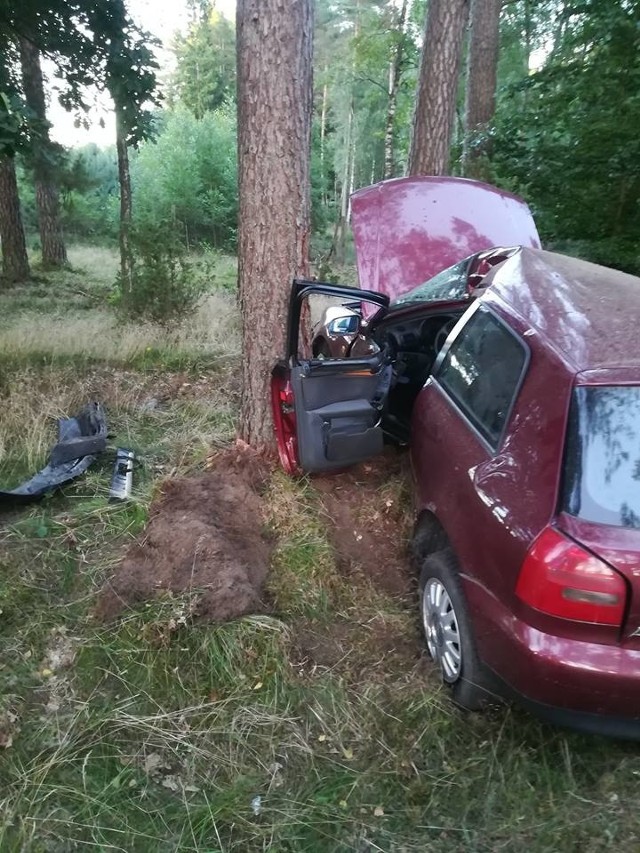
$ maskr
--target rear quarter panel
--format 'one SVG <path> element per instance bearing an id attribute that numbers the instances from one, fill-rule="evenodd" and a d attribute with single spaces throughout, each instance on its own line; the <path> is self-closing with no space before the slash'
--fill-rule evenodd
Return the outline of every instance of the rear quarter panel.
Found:
<path id="1" fill-rule="evenodd" d="M 484 297 L 486 304 L 515 331 L 530 349 L 530 361 L 498 450 L 490 450 L 432 377 L 417 398 L 412 420 L 412 458 L 417 510 L 433 512 L 444 528 L 459 561 L 481 658 L 504 677 L 509 668 L 508 653 L 501 639 L 510 618 L 521 610 L 514 591 L 517 576 L 527 550 L 533 539 L 555 514 L 568 406 L 573 377 L 558 354 L 549 349 L 525 321 L 513 315 L 500 300 Z"/>

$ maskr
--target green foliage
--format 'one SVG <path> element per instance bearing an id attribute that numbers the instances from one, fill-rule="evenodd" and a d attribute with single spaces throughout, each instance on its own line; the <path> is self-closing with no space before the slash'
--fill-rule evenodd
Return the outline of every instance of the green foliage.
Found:
<path id="1" fill-rule="evenodd" d="M 640 253 L 636 245 L 640 226 L 640 2 L 607 3 L 602 0 L 586 0 L 577 6 L 556 3 L 556 31 L 552 49 L 541 69 L 515 83 L 514 78 L 501 95 L 495 131 L 493 165 L 495 181 L 522 194 L 533 207 L 543 239 L 556 245 L 575 245 L 584 257 L 640 273 Z"/>
<path id="2" fill-rule="evenodd" d="M 205 242 L 219 248 L 231 248 L 235 245 L 237 208 L 237 182 L 235 117 L 230 110 L 222 109 L 198 119 L 183 106 L 167 114 L 164 126 L 156 139 L 143 145 L 131 164 L 131 173 L 134 196 L 134 216 L 137 222 L 146 225 L 161 220 L 172 223 L 174 235 L 188 246 L 194 243 Z"/>
<path id="3" fill-rule="evenodd" d="M 145 321 L 167 327 L 177 325 L 194 313 L 205 290 L 205 283 L 196 274 L 171 224 L 162 222 L 156 225 L 146 224 L 132 230 L 130 236 L 133 258 L 130 290 L 119 276 L 115 302 L 127 318 L 134 321 Z"/>
<path id="4" fill-rule="evenodd" d="M 178 34 L 174 46 L 177 64 L 171 87 L 171 101 L 185 106 L 198 118 L 203 118 L 206 113 L 215 111 L 234 100 L 236 84 L 235 37 L 233 24 L 212 6 L 216 5 L 205 1 L 194 17 L 186 35 Z"/>
<path id="5" fill-rule="evenodd" d="M 68 235 L 84 240 L 116 240 L 118 231 L 119 195 L 116 152 L 113 146 L 102 150 L 94 144 L 90 144 L 70 151 L 56 177 L 60 189 L 62 206 L 62 219 L 65 231 Z"/>
<path id="6" fill-rule="evenodd" d="M 59 101 L 65 108 L 81 115 L 89 110 L 88 93 L 96 86 L 107 89 L 118 104 L 129 144 L 135 145 L 146 136 L 149 124 L 149 105 L 154 103 L 157 64 L 150 49 L 155 42 L 148 34 L 141 32 L 127 14 L 123 0 L 21 0 L 20 4 L 7 0 L 0 0 L 0 96 L 0 150 L 11 154 L 22 145 L 37 142 L 40 130 L 25 106 L 15 63 L 15 44 L 18 38 L 26 37 L 54 62 L 59 83 Z"/>

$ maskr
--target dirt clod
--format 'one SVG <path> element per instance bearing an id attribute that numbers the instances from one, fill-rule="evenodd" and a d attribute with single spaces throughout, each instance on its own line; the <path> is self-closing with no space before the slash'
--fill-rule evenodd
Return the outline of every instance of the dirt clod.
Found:
<path id="1" fill-rule="evenodd" d="M 117 617 L 125 607 L 151 600 L 166 592 L 176 594 L 193 593 L 191 615 L 206 621 L 226 621 L 245 614 L 263 611 L 261 592 L 268 570 L 272 545 L 263 532 L 263 517 L 259 492 L 266 475 L 266 468 L 260 457 L 239 445 L 210 459 L 207 474 L 167 481 L 162 487 L 160 496 L 151 507 L 149 522 L 140 540 L 130 548 L 98 600 L 95 617 L 105 621 Z"/>

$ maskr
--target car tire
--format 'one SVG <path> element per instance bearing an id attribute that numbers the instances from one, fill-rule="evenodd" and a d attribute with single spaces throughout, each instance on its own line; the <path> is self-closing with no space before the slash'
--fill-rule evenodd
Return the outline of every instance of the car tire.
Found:
<path id="1" fill-rule="evenodd" d="M 430 656 L 440 669 L 443 682 L 450 691 L 453 701 L 462 708 L 474 711 L 482 710 L 490 699 L 485 671 L 478 657 L 466 603 L 460 580 L 457 561 L 452 551 L 448 548 L 433 553 L 424 560 L 419 582 L 421 623 Z"/>

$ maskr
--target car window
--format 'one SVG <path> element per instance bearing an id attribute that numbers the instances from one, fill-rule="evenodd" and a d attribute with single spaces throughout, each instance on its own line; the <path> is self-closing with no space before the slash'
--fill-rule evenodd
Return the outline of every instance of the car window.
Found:
<path id="1" fill-rule="evenodd" d="M 564 463 L 563 509 L 571 514 L 589 521 L 629 528 L 640 529 L 640 386 L 594 386 L 576 388 L 571 405 Z"/>
<path id="2" fill-rule="evenodd" d="M 467 293 L 468 271 L 471 261 L 477 256 L 473 255 L 439 273 L 427 281 L 419 285 L 401 297 L 393 301 L 391 305 L 401 305 L 407 303 L 445 301 L 463 299 Z"/>
<path id="3" fill-rule="evenodd" d="M 435 374 L 435 379 L 462 411 L 485 440 L 495 449 L 499 443 L 527 361 L 527 349 L 511 330 L 487 310 L 481 308 L 474 313 L 449 348 Z"/>

